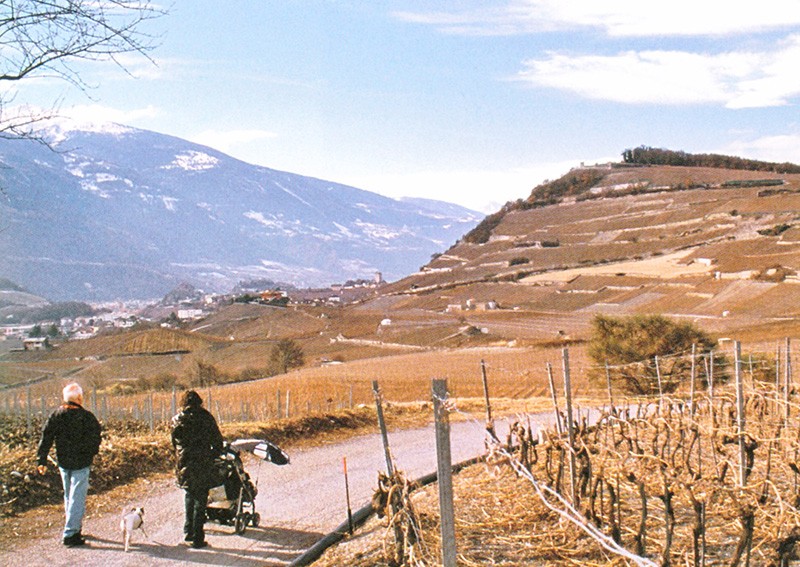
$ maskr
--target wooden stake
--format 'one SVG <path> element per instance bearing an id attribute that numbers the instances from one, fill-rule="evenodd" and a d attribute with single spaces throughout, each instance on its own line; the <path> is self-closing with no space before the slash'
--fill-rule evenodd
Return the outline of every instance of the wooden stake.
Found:
<path id="1" fill-rule="evenodd" d="M 784 427 L 788 427 L 788 423 L 790 415 L 790 408 L 789 404 L 791 383 L 791 369 L 790 346 L 790 338 L 785 338 L 785 366 L 784 364 L 785 372 L 784 394 L 785 414 L 785 420 Z"/>
<path id="2" fill-rule="evenodd" d="M 346 494 L 347 515 L 349 532 L 351 535 L 354 533 L 354 529 L 352 513 L 350 497 L 349 483 L 348 476 L 346 455 L 343 458 L 343 467 L 345 484 Z"/>
<path id="3" fill-rule="evenodd" d="M 610 412 L 613 416 L 616 413 L 615 410 L 613 397 L 611 380 L 609 367 L 607 359 L 605 362 L 605 370 L 607 386 L 608 398 L 609 398 Z"/>
<path id="4" fill-rule="evenodd" d="M 735 341 L 734 346 L 735 372 L 737 411 L 737 430 L 739 450 L 740 486 L 744 487 L 747 481 L 746 474 L 746 459 L 744 431 L 745 427 L 744 402 L 743 381 L 741 371 L 741 342 Z"/>
<path id="5" fill-rule="evenodd" d="M 654 358 L 655 366 L 657 377 L 657 381 L 659 393 L 659 410 L 660 414 L 663 414 L 663 388 L 659 362 L 657 354 Z"/>
<path id="6" fill-rule="evenodd" d="M 710 403 L 713 407 L 714 391 L 714 351 L 712 348 L 709 352 L 709 374 L 708 378 L 709 384 L 709 393 Z"/>
<path id="7" fill-rule="evenodd" d="M 495 441 L 499 441 L 496 434 L 494 423 L 492 415 L 490 399 L 488 387 L 488 381 L 486 371 L 485 362 L 482 358 L 481 365 L 482 381 L 485 401 L 486 415 L 486 424 L 485 426 L 487 431 Z"/>
<path id="8" fill-rule="evenodd" d="M 561 421 L 561 417 L 557 401 L 557 395 L 554 384 L 552 369 L 552 365 L 548 362 L 546 366 L 547 370 L 549 386 L 551 394 L 554 410 L 554 414 L 557 431 L 560 437 L 564 433 Z"/>
<path id="9" fill-rule="evenodd" d="M 572 500 L 573 505 L 578 506 L 576 474 L 576 460 L 574 446 L 574 431 L 572 407 L 572 400 L 568 349 L 566 347 L 562 349 L 562 357 L 565 393 L 567 420 L 567 427 L 569 447 L 570 465 L 570 473 Z"/>
<path id="10" fill-rule="evenodd" d="M 776 344 L 775 367 L 775 415 L 778 415 L 779 411 L 780 387 L 781 365 L 781 348 L 779 340 Z"/>
<path id="11" fill-rule="evenodd" d="M 690 384 L 690 414 L 692 419 L 694 419 L 695 413 L 695 392 L 696 370 L 696 344 L 693 342 L 692 347 L 691 363 Z"/>
<path id="12" fill-rule="evenodd" d="M 377 381 L 373 381 L 372 384 L 373 392 L 376 404 L 376 408 L 379 426 L 381 433 L 387 467 L 387 472 L 390 477 L 394 476 L 394 469 L 389 446 L 388 435 L 386 427 L 382 405 L 382 398 Z"/>
<path id="13" fill-rule="evenodd" d="M 456 547 L 453 501 L 452 474 L 452 463 L 450 441 L 449 417 L 445 406 L 448 396 L 446 380 L 433 380 L 432 386 L 436 433 L 437 467 L 441 521 L 442 556 L 442 567 L 456 567 L 457 552 Z"/>

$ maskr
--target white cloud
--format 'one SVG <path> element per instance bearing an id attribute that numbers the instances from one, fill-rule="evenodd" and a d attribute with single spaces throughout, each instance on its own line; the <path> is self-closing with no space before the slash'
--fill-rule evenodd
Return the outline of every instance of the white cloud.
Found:
<path id="1" fill-rule="evenodd" d="M 266 139 L 275 138 L 277 134 L 270 131 L 258 129 L 249 129 L 219 130 L 209 129 L 194 135 L 189 136 L 188 139 L 196 143 L 215 148 L 221 152 L 228 153 L 238 146 Z"/>
<path id="2" fill-rule="evenodd" d="M 459 12 L 434 12 L 424 13 L 396 12 L 395 17 L 404 21 L 433 25 L 446 33 L 476 35 L 501 35 L 526 34 L 582 28 L 597 28 L 612 36 L 642 37 L 647 36 L 704 36 L 749 33 L 786 28 L 800 24 L 800 0 L 775 0 L 768 3 L 734 2 L 727 0 L 674 0 L 670 2 L 632 2 L 628 0 L 514 0 L 504 5 Z"/>
<path id="3" fill-rule="evenodd" d="M 525 69 L 518 74 L 517 78 L 535 85 L 573 92 L 587 98 L 627 103 L 685 104 L 710 103 L 722 104 L 730 108 L 766 107 L 783 105 L 800 93 L 800 75 L 796 71 L 800 58 L 800 36 L 795 35 L 782 42 L 772 51 L 735 51 L 718 54 L 705 54 L 680 51 L 629 51 L 611 55 L 573 55 L 550 52 L 545 57 L 524 62 Z"/>
<path id="4" fill-rule="evenodd" d="M 97 124 L 108 123 L 129 124 L 137 120 L 145 118 L 152 118 L 159 115 L 159 111 L 154 105 L 148 105 L 144 107 L 126 110 L 99 105 L 77 105 L 64 109 L 59 109 L 58 114 L 59 117 L 68 119 L 80 124 Z"/>
<path id="5" fill-rule="evenodd" d="M 737 140 L 714 152 L 726 155 L 735 155 L 753 159 L 781 163 L 788 162 L 800 164 L 800 134 L 784 134 L 780 135 L 765 136 L 748 140 Z"/>
<path id="6" fill-rule="evenodd" d="M 752 2 L 732 2 L 728 0 L 673 0 L 669 2 L 632 2 L 625 0 L 582 0 L 565 2 L 560 0 L 531 0 L 519 4 L 516 13 L 526 14 L 531 18 L 540 15 L 558 27 L 588 26 L 602 29 L 611 36 L 699 36 L 746 33 L 782 28 L 800 24 L 800 3 L 796 0 L 777 0 L 768 4 Z"/>

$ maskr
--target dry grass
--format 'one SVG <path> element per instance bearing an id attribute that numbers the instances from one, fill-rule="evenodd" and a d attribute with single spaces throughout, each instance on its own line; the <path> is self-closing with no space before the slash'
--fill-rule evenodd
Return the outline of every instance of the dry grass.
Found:
<path id="1" fill-rule="evenodd" d="M 275 417 L 280 395 L 281 411 L 285 416 L 286 396 L 289 392 L 290 414 L 297 415 L 347 407 L 360 404 L 374 405 L 372 382 L 377 379 L 384 398 L 392 403 L 430 400 L 431 379 L 446 377 L 452 396 L 470 398 L 482 396 L 481 360 L 485 361 L 492 397 L 521 399 L 547 395 L 546 363 L 550 362 L 558 369 L 561 358 L 560 348 L 515 348 L 497 347 L 413 353 L 354 361 L 345 364 L 304 369 L 259 381 L 221 386 L 201 390 L 209 401 L 211 409 L 228 408 L 236 421 L 243 409 L 255 418 Z M 575 372 L 574 387 L 577 395 L 586 395 L 594 391 L 588 375 L 582 370 L 589 364 L 580 346 L 571 349 L 571 363 Z M 154 395 L 156 407 L 171 404 L 171 393 Z M 129 402 L 143 404 L 145 396 L 130 396 Z"/>
<path id="2" fill-rule="evenodd" d="M 92 481 L 92 492 L 101 494 L 139 479 L 171 471 L 173 464 L 168 425 L 162 422 L 151 432 L 146 422 L 127 420 L 109 420 L 103 422 L 104 441 L 94 462 Z M 0 417 L 0 478 L 4 479 L 0 496 L 0 517 L 11 517 L 41 505 L 57 503 L 61 499 L 60 478 L 53 468 L 43 478 L 35 474 L 36 445 L 43 421 L 39 418 L 35 419 L 29 431 L 26 419 Z M 375 406 L 281 420 L 257 422 L 234 422 L 220 424 L 225 439 L 248 438 L 264 438 L 286 448 L 324 444 L 377 429 Z M 430 419 L 430 411 L 413 404 L 392 404 L 385 408 L 386 418 L 393 428 L 421 426 Z"/>
<path id="3" fill-rule="evenodd" d="M 779 427 L 784 411 L 770 391 L 757 384 L 748 384 L 746 432 L 757 444 L 753 451 L 753 465 L 745 487 L 740 485 L 738 452 L 733 434 L 736 429 L 731 387 L 716 390 L 713 419 L 705 397 L 694 419 L 683 405 L 666 401 L 665 411 L 659 414 L 651 403 L 647 419 L 640 419 L 634 405 L 633 417 L 605 422 L 599 428 L 578 433 L 579 447 L 587 447 L 591 466 L 586 494 L 580 499 L 580 522 L 590 522 L 610 539 L 615 521 L 619 518 L 620 541 L 628 551 L 634 550 L 642 509 L 637 482 L 641 482 L 648 499 L 644 555 L 656 564 L 690 565 L 694 564 L 693 531 L 697 518 L 692 498 L 706 506 L 703 537 L 697 539 L 700 553 L 705 547 L 706 565 L 744 565 L 747 553 L 750 565 L 794 565 L 792 548 L 800 529 L 800 514 L 798 510 L 796 434 L 798 416 L 792 416 L 788 430 Z M 597 541 L 545 505 L 529 479 L 515 474 L 508 465 L 497 469 L 478 464 L 459 473 L 454 479 L 456 535 L 458 565 L 467 567 L 489 565 L 512 566 L 618 566 L 634 564 L 604 549 Z M 316 566 L 388 567 L 394 534 L 384 521 L 372 520 L 358 534 L 326 553 Z M 436 487 L 429 487 L 416 493 L 412 501 L 421 529 L 421 542 L 415 549 L 416 567 L 439 564 L 441 551 Z M 530 471 L 537 482 L 553 486 L 557 442 L 539 445 Z M 743 532 L 743 518 L 752 512 L 754 523 L 752 546 L 742 548 L 741 562 L 734 561 Z M 663 562 L 667 530 L 666 489 L 670 493 L 675 525 L 667 563 Z M 569 479 L 565 473 L 562 493 L 569 499 Z M 611 488 L 619 497 L 619 507 L 611 507 Z M 787 563 L 779 563 L 780 549 L 788 549 Z M 699 432 L 698 440 L 689 442 L 694 430 Z"/>

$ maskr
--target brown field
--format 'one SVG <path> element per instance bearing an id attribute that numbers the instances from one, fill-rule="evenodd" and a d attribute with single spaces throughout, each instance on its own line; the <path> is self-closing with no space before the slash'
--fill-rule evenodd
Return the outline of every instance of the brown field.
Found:
<path id="1" fill-rule="evenodd" d="M 67 343 L 52 352 L 13 354 L 0 361 L 2 380 L 11 384 L 51 374 L 51 383 L 31 385 L 32 398 L 51 397 L 63 380 L 74 379 L 100 394 L 111 395 L 110 384 L 157 378 L 187 383 L 196 375 L 198 364 L 210 365 L 226 376 L 268 376 L 273 345 L 281 338 L 293 338 L 306 352 L 303 369 L 246 385 L 217 387 L 220 401 L 246 393 L 245 402 L 275 410 L 277 391 L 290 391 L 290 411 L 345 403 L 367 403 L 370 399 L 369 384 L 374 379 L 399 400 L 428 399 L 427 384 L 432 377 L 447 377 L 456 389 L 472 396 L 480 358 L 486 358 L 501 396 L 524 396 L 542 392 L 541 370 L 547 359 L 559 359 L 551 345 L 586 340 L 595 313 L 620 315 L 654 313 L 691 321 L 717 337 L 772 341 L 798 333 L 800 248 L 794 219 L 800 217 L 800 194 L 786 193 L 759 197 L 760 188 L 716 188 L 702 190 L 658 192 L 514 211 L 506 215 L 487 244 L 458 243 L 419 272 L 385 287 L 379 296 L 346 307 L 302 307 L 278 308 L 235 303 L 182 330 L 144 329 Z M 731 179 L 775 178 L 766 173 L 686 168 L 637 168 L 611 171 L 605 185 L 649 179 L 652 186 L 698 183 L 718 184 Z M 800 183 L 800 176 L 778 176 L 788 182 L 780 189 L 794 191 Z M 465 309 L 468 303 L 495 302 L 498 310 Z M 758 234 L 783 223 L 791 228 L 775 235 Z M 541 240 L 559 241 L 558 247 L 539 247 Z M 153 394 L 168 401 L 171 393 Z"/>
<path id="2" fill-rule="evenodd" d="M 548 397 L 546 365 L 549 361 L 559 373 L 562 353 L 559 347 L 530 347 L 520 348 L 498 347 L 479 347 L 466 349 L 444 349 L 440 351 L 418 352 L 363 359 L 336 365 L 301 369 L 287 374 L 250 382 L 200 388 L 201 393 L 223 422 L 268 419 L 286 415 L 287 394 L 289 401 L 289 415 L 295 416 L 348 408 L 362 404 L 374 405 L 372 382 L 377 380 L 384 398 L 390 404 L 430 400 L 431 379 L 447 378 L 452 395 L 463 398 L 480 398 L 483 394 L 480 361 L 484 361 L 492 396 L 517 400 Z M 104 390 L 90 387 L 87 392 L 87 404 L 101 415 L 147 419 L 151 400 L 156 422 L 169 419 L 174 411 L 174 396 L 172 391 L 123 396 L 108 395 Z M 576 396 L 591 396 L 597 391 L 587 371 L 589 364 L 580 345 L 571 347 L 571 365 Z M 43 403 L 46 412 L 55 407 L 61 381 L 34 385 L 30 389 L 32 412 L 41 415 Z M 28 405 L 28 389 L 0 394 L 0 409 L 17 409 L 17 413 L 25 415 Z"/>
<path id="3" fill-rule="evenodd" d="M 87 391 L 87 404 L 104 419 L 122 418 L 147 429 L 169 419 L 175 410 L 177 390 L 197 377 L 200 365 L 212 366 L 221 376 L 257 378 L 246 382 L 196 386 L 225 427 L 271 420 L 278 424 L 375 405 L 371 382 L 378 381 L 384 401 L 391 406 L 428 404 L 432 378 L 445 378 L 459 407 L 480 416 L 483 393 L 481 363 L 485 364 L 490 392 L 499 414 L 550 407 L 546 365 L 550 363 L 560 388 L 562 348 L 569 347 L 572 386 L 580 406 L 597 405 L 606 397 L 603 375 L 585 353 L 593 316 L 599 313 L 622 315 L 658 313 L 695 324 L 720 340 L 719 351 L 730 356 L 730 338 L 741 340 L 746 357 L 765 365 L 788 337 L 800 337 L 800 224 L 800 195 L 792 193 L 758 197 L 760 188 L 716 189 L 662 192 L 515 211 L 506 215 L 487 244 L 457 244 L 418 273 L 384 287 L 380 296 L 342 307 L 232 305 L 182 329 L 145 328 L 68 342 L 49 352 L 13 353 L 0 359 L 0 381 L 13 387 L 0 391 L 0 411 L 35 420 L 57 405 L 62 384 L 77 379 Z M 459 539 L 466 542 L 463 564 L 600 565 L 623 564 L 601 552 L 529 498 L 531 487 L 510 474 L 500 482 L 473 469 L 460 482 L 479 489 L 464 499 Z M 646 174 L 652 185 L 719 183 L 732 179 L 785 178 L 784 190 L 800 190 L 800 176 L 690 168 L 639 168 L 610 173 L 605 186 L 641 181 Z M 283 337 L 296 341 L 306 354 L 303 367 L 269 377 L 273 346 Z M 759 516 L 759 561 L 786 531 L 770 518 Z M 715 526 L 719 555 L 729 554 L 737 533 L 731 507 L 720 514 L 728 527 Z M 119 396 L 121 386 L 159 377 L 177 381 L 178 387 Z M 674 561 L 689 561 L 684 540 L 691 529 L 685 514 L 680 518 L 681 549 Z M 427 540 L 436 542 L 434 512 L 422 508 Z M 488 558 L 480 553 L 503 532 L 499 553 Z M 566 558 L 558 547 L 578 540 L 577 553 Z M 344 563 L 355 565 L 382 565 L 380 558 L 358 564 L 351 555 Z M 787 462 L 782 462 L 779 484 L 786 485 Z M 761 425 L 753 425 L 768 447 L 770 442 Z M 650 520 L 655 534 L 663 527 L 663 520 Z M 540 247 L 540 241 L 559 242 L 557 247 Z M 485 302 L 495 302 L 498 308 L 483 310 Z M 789 230 L 768 234 L 783 223 Z M 795 515 L 778 516 L 796 525 Z M 378 557 L 373 546 L 363 557 Z M 624 505 L 634 510 L 630 492 Z M 650 488 L 657 500 L 656 479 Z M 608 471 L 619 465 L 603 462 Z M 523 493 L 522 505 L 513 499 Z"/>
<path id="4" fill-rule="evenodd" d="M 561 456 L 568 454 L 566 438 L 551 430 L 537 443 L 525 434 L 514 438 L 516 448 L 496 467 L 489 463 L 471 466 L 454 477 L 455 541 L 459 565 L 605 566 L 646 565 L 793 565 L 800 518 L 796 505 L 798 497 L 796 400 L 790 401 L 790 418 L 782 397 L 770 386 L 745 380 L 746 403 L 742 416 L 747 443 L 741 458 L 737 442 L 738 420 L 733 386 L 716 389 L 713 399 L 705 392 L 697 397 L 696 412 L 692 413 L 686 399 L 630 406 L 630 410 L 601 420 L 598 426 L 575 431 L 577 456 L 574 483 Z M 417 565 L 438 565 L 441 560 L 440 508 L 435 485 L 414 493 L 394 519 L 372 520 L 358 533 L 324 555 L 319 567 L 342 565 L 373 567 L 391 565 L 396 548 L 395 524 L 416 534 L 415 538 L 401 540 L 406 557 L 413 553 Z M 477 429 L 481 427 L 480 412 L 471 412 Z M 623 556 L 620 550 L 640 556 L 637 562 Z M 575 503 L 575 511 L 570 511 L 565 502 Z M 591 536 L 583 526 L 595 531 Z"/>

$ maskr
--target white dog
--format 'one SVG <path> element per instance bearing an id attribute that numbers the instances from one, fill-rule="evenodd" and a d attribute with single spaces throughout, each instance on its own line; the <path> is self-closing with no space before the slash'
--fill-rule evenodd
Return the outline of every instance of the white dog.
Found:
<path id="1" fill-rule="evenodd" d="M 119 525 L 122 532 L 124 543 L 124 549 L 126 553 L 128 551 L 132 532 L 136 529 L 140 529 L 145 536 L 148 537 L 143 526 L 143 521 L 144 509 L 141 507 L 135 507 L 123 515 Z"/>

